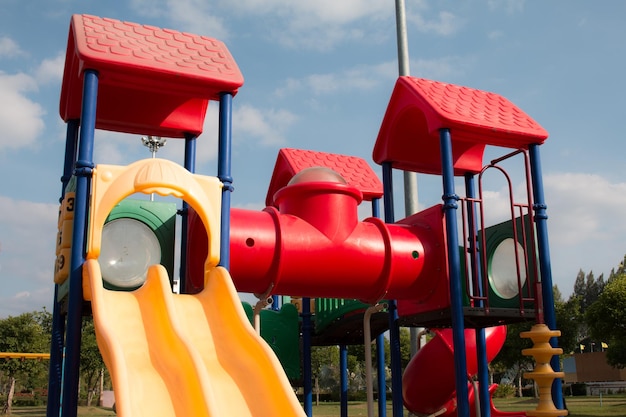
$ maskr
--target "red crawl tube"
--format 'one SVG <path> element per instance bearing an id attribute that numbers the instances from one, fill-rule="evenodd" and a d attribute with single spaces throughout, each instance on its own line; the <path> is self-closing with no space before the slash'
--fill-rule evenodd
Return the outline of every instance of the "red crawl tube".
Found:
<path id="1" fill-rule="evenodd" d="M 261 211 L 231 209 L 230 244 L 230 272 L 238 291 L 262 294 L 267 292 L 295 296 L 360 299 L 369 303 L 384 299 L 405 299 L 420 300 L 430 294 L 438 279 L 446 274 L 445 236 L 442 210 L 439 205 L 402 220 L 402 224 L 386 224 L 378 218 L 370 218 L 358 222 L 357 207 L 363 197 L 359 190 L 344 183 L 324 181 L 294 182 L 276 192 L 274 199 L 278 208 L 268 207 Z M 186 291 L 193 292 L 201 289 L 203 264 L 207 250 L 206 233 L 191 213 L 187 257 Z"/>

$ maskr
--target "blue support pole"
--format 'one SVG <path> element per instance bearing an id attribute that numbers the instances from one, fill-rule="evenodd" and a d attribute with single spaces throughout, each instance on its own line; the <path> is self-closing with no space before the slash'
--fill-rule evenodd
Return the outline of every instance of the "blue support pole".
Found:
<path id="1" fill-rule="evenodd" d="M 380 199 L 378 198 L 376 198 L 372 200 L 372 216 L 378 218 L 380 218 Z"/>
<path id="2" fill-rule="evenodd" d="M 478 328 L 475 333 L 477 351 L 476 351 L 478 367 L 478 386 L 479 392 L 473 394 L 477 394 L 480 402 L 480 407 L 481 417 L 490 417 L 491 413 L 489 387 L 489 374 L 486 343 L 485 328 Z"/>
<path id="3" fill-rule="evenodd" d="M 189 133 L 185 133 L 185 138 L 184 161 L 184 166 L 189 172 L 194 173 L 196 168 L 195 165 L 196 160 L 197 136 Z"/>
<path id="4" fill-rule="evenodd" d="M 376 339 L 377 355 L 377 368 L 378 374 L 377 378 L 378 382 L 378 407 L 379 417 L 386 417 L 386 400 L 387 402 L 386 393 L 386 371 L 385 362 L 384 339 L 384 334 L 379 334 Z"/>
<path id="5" fill-rule="evenodd" d="M 79 133 L 80 121 L 75 119 L 68 121 L 67 125 L 65 153 L 63 175 L 61 178 L 62 186 L 61 195 L 61 199 L 63 199 L 67 185 L 70 181 L 77 156 L 78 135 Z"/>
<path id="6" fill-rule="evenodd" d="M 481 417 L 491 417 L 491 412 L 489 390 L 489 375 L 486 344 L 485 328 L 478 328 L 475 334 L 477 351 L 476 351 L 478 367 L 479 395 Z M 471 234 L 469 243 L 470 253 L 477 253 L 475 250 L 478 230 L 476 216 L 475 203 L 471 201 L 467 201 L 468 225 Z M 471 262 L 474 270 L 477 274 L 474 278 L 478 284 L 479 296 L 483 296 L 484 292 L 482 285 L 482 272 L 479 260 L 472 256 Z M 476 197 L 475 183 L 473 175 L 468 173 L 465 177 L 466 196 L 471 199 Z M 478 304 L 479 307 L 484 307 L 482 299 Z"/>
<path id="7" fill-rule="evenodd" d="M 543 185 L 541 164 L 539 150 L 539 145 L 533 144 L 529 146 L 529 154 L 533 191 L 534 204 L 533 205 L 536 228 L 539 263 L 541 279 L 541 287 L 543 302 L 543 309 L 545 324 L 552 330 L 556 330 L 557 325 L 554 304 L 553 285 L 552 278 L 547 225 L 547 207 L 545 200 Z M 562 393 L 562 380 L 558 378 L 553 381 L 552 390 L 553 401 L 557 409 L 564 409 L 564 405 Z M 559 372 L 560 368 L 559 357 L 556 355 L 552 357 L 550 364 L 555 372 Z M 551 347 L 558 347 L 558 341 L 556 337 L 551 337 L 550 341 Z"/>
<path id="8" fill-rule="evenodd" d="M 181 242 L 180 253 L 179 286 L 179 291 L 182 295 L 186 293 L 186 262 L 187 246 L 188 224 L 187 224 L 189 204 L 184 200 L 182 204 L 181 217 Z M 196 148 L 197 140 L 197 136 L 189 133 L 185 133 L 184 167 L 191 173 L 195 173 Z"/>
<path id="9" fill-rule="evenodd" d="M 47 409 L 46 416 L 51 417 L 58 416 L 60 411 L 61 400 L 63 360 L 63 353 L 65 330 L 65 318 L 61 313 L 61 306 L 58 301 L 58 294 L 59 286 L 55 285 L 53 305 L 51 338 L 49 372 Z M 60 202 L 62 202 L 65 195 L 65 191 L 71 177 L 75 161 L 79 128 L 79 120 L 70 120 L 67 125 L 66 136 L 65 156 L 63 174 L 61 178 L 62 185 Z"/>
<path id="10" fill-rule="evenodd" d="M 81 114 L 81 125 L 79 137 L 78 158 L 75 164 L 76 190 L 74 209 L 74 222 L 71 253 L 67 321 L 66 348 L 64 366 L 62 408 L 61 416 L 66 417 L 77 417 L 80 358 L 83 299 L 82 294 L 82 268 L 84 261 L 86 227 L 88 219 L 88 207 L 90 191 L 90 182 L 94 165 L 93 158 L 93 150 L 96 119 L 98 76 L 96 71 L 87 69 L 84 74 L 83 96 Z"/>
<path id="11" fill-rule="evenodd" d="M 219 134 L 218 157 L 218 177 L 223 184 L 221 212 L 220 259 L 219 265 L 229 268 L 230 262 L 230 205 L 233 179 L 231 172 L 232 123 L 232 94 L 228 93 L 224 93 L 220 96 L 219 119 Z"/>
<path id="12" fill-rule="evenodd" d="M 272 298 L 272 303 L 270 307 L 272 311 L 280 311 L 282 306 L 282 297 L 278 295 L 273 295 Z"/>
<path id="13" fill-rule="evenodd" d="M 386 417 L 386 369 L 385 362 L 384 339 L 384 334 L 380 334 L 376 339 L 377 353 L 378 389 L 379 394 L 378 403 L 379 417 Z M 372 216 L 379 218 L 380 216 L 380 198 L 376 198 L 372 200 Z"/>
<path id="14" fill-rule="evenodd" d="M 397 304 L 395 300 L 388 300 L 389 327 L 390 351 L 392 381 L 392 403 L 393 417 L 403 417 L 402 383 L 402 369 L 400 347 L 400 330 L 398 321 Z M 383 173 L 384 201 L 385 223 L 394 223 L 393 184 L 391 163 L 385 161 L 382 165 Z"/>
<path id="15" fill-rule="evenodd" d="M 391 163 L 385 161 L 382 165 L 383 184 L 384 190 L 384 210 L 385 222 L 390 223 L 394 223 L 394 212 L 393 189 L 393 183 L 392 168 Z"/>
<path id="16" fill-rule="evenodd" d="M 452 141 L 449 129 L 440 129 L 440 141 L 442 169 L 444 212 L 446 225 L 448 260 L 450 279 L 450 295 L 453 338 L 457 403 L 457 417 L 470 417 L 467 382 L 467 369 L 465 349 L 464 318 L 462 304 L 462 296 L 458 233 L 457 228 L 457 213 L 459 197 L 455 194 L 454 177 L 454 170 L 452 152 Z"/>
<path id="17" fill-rule="evenodd" d="M 339 345 L 340 353 L 340 365 L 339 363 L 340 371 L 340 417 L 348 417 L 348 352 L 347 345 Z"/>
<path id="18" fill-rule="evenodd" d="M 311 339 L 312 325 L 311 321 L 310 298 L 302 297 L 302 328 L 303 350 L 303 380 L 304 402 L 304 411 L 308 417 L 312 417 L 312 388 Z"/>

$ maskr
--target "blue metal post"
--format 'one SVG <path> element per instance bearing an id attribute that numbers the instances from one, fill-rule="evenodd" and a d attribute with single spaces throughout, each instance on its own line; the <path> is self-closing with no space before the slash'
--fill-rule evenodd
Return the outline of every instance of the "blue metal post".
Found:
<path id="1" fill-rule="evenodd" d="M 308 417 L 312 417 L 312 389 L 311 338 L 312 325 L 311 321 L 310 298 L 302 297 L 302 322 L 303 356 L 303 380 L 304 402 L 304 411 Z"/>
<path id="2" fill-rule="evenodd" d="M 233 180 L 231 172 L 232 123 L 232 94 L 228 93 L 224 93 L 220 96 L 219 119 L 219 134 L 218 157 L 218 177 L 223 184 L 221 212 L 220 249 L 220 265 L 229 268 L 230 262 L 230 199 L 233 188 L 232 184 Z"/>
<path id="3" fill-rule="evenodd" d="M 340 371 L 340 417 L 348 417 L 348 352 L 347 345 L 339 345 L 340 353 L 340 365 L 339 363 Z"/>
<path id="4" fill-rule="evenodd" d="M 489 390 L 489 375 L 485 332 L 485 328 L 478 328 L 475 334 L 477 351 L 476 351 L 478 367 L 479 394 L 481 417 L 491 417 L 491 412 Z M 468 228 L 470 232 L 470 253 L 474 254 L 477 240 L 478 227 L 477 227 L 475 203 L 471 201 L 467 201 L 468 224 Z M 483 277 L 479 261 L 474 255 L 471 260 L 476 276 L 472 277 L 477 281 L 479 296 L 483 296 L 484 292 L 482 277 Z M 465 177 L 466 196 L 471 199 L 476 197 L 475 183 L 473 175 L 468 173 Z M 479 300 L 478 307 L 484 307 L 482 300 Z"/>
<path id="5" fill-rule="evenodd" d="M 388 223 L 394 223 L 394 212 L 393 189 L 393 176 L 391 163 L 385 161 L 382 165 L 383 184 L 384 190 L 384 209 L 385 221 Z"/>
<path id="6" fill-rule="evenodd" d="M 534 204 L 533 205 L 537 236 L 537 242 L 541 281 L 541 288 L 543 300 L 543 309 L 545 324 L 552 330 L 556 330 L 557 325 L 554 304 L 553 285 L 552 278 L 547 225 L 547 207 L 545 200 L 543 185 L 541 164 L 539 150 L 539 145 L 533 144 L 529 146 L 529 154 L 533 191 Z M 553 401 L 557 409 L 564 409 L 564 404 L 562 394 L 562 380 L 558 378 L 554 380 L 552 387 L 552 393 Z M 559 357 L 556 355 L 552 357 L 550 364 L 555 372 L 559 372 L 560 368 Z M 558 342 L 556 336 L 550 339 L 551 347 L 558 347 Z"/>
<path id="7" fill-rule="evenodd" d="M 74 210 L 74 225 L 73 230 L 70 266 L 66 344 L 66 355 L 64 363 L 63 402 L 61 416 L 66 417 L 76 417 L 77 413 L 78 399 L 79 374 L 83 300 L 82 293 L 82 268 L 84 260 L 86 226 L 88 219 L 90 181 L 94 165 L 93 160 L 93 150 L 97 103 L 98 75 L 96 71 L 87 69 L 84 74 L 83 96 L 81 114 L 81 125 L 79 137 L 78 158 L 75 165 L 76 187 Z"/>
<path id="8" fill-rule="evenodd" d="M 386 369 L 385 362 L 384 339 L 384 334 L 380 334 L 376 339 L 377 353 L 378 388 L 379 396 L 378 401 L 379 417 L 386 417 Z M 372 216 L 379 218 L 380 216 L 380 198 L 376 198 L 372 200 Z"/>
<path id="9" fill-rule="evenodd" d="M 392 381 L 392 403 L 393 417 L 403 417 L 402 383 L 402 370 L 400 346 L 400 332 L 398 320 L 397 305 L 395 299 L 388 301 L 389 327 L 390 351 Z M 394 223 L 393 184 L 391 163 L 385 161 L 382 165 L 383 173 L 384 201 L 385 223 Z"/>
<path id="10" fill-rule="evenodd" d="M 379 334 L 376 339 L 377 355 L 377 368 L 378 374 L 377 378 L 378 382 L 378 407 L 379 417 L 386 417 L 386 404 L 387 400 L 386 395 L 386 370 L 385 363 L 384 340 L 384 334 Z"/>
<path id="11" fill-rule="evenodd" d="M 282 306 L 282 297 L 278 295 L 273 295 L 272 298 L 272 303 L 270 307 L 272 311 L 280 311 Z"/>
<path id="12" fill-rule="evenodd" d="M 193 134 L 187 133 L 185 135 L 184 165 L 185 169 L 194 174 L 196 169 L 195 165 L 196 159 L 197 136 Z"/>
<path id="13" fill-rule="evenodd" d="M 442 169 L 444 212 L 446 225 L 448 260 L 450 279 L 450 295 L 454 353 L 456 390 L 457 396 L 457 417 L 470 417 L 467 382 L 467 370 L 465 349 L 464 318 L 462 306 L 462 296 L 459 245 L 457 226 L 457 213 L 459 196 L 455 194 L 453 161 L 452 154 L 452 141 L 449 129 L 440 129 L 440 141 Z"/>
<path id="14" fill-rule="evenodd" d="M 61 195 L 61 199 L 64 197 L 66 188 L 72 176 L 74 165 L 77 157 L 78 133 L 79 135 L 80 121 L 75 119 L 68 121 L 67 125 L 65 153 L 63 175 L 61 178 L 62 186 Z"/>
<path id="15" fill-rule="evenodd" d="M 62 383 L 62 371 L 63 353 L 65 329 L 65 318 L 61 313 L 61 304 L 57 301 L 59 285 L 55 285 L 53 305 L 51 339 L 48 388 L 47 417 L 58 416 L 60 411 Z M 60 203 L 65 195 L 66 187 L 70 180 L 76 158 L 76 152 L 79 128 L 79 120 L 70 120 L 67 125 L 66 136 L 65 156 L 63 172 L 61 179 L 62 185 Z"/>
<path id="16" fill-rule="evenodd" d="M 187 246 L 188 224 L 187 225 L 189 204 L 184 200 L 182 204 L 181 217 L 181 238 L 179 280 L 179 291 L 182 295 L 186 293 L 186 260 Z M 197 140 L 197 136 L 189 133 L 185 133 L 184 167 L 191 173 L 195 173 L 196 148 Z"/>

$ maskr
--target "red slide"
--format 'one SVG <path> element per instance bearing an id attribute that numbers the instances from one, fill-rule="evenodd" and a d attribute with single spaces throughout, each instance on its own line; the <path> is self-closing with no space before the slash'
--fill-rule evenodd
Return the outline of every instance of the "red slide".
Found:
<path id="1" fill-rule="evenodd" d="M 436 329 L 434 338 L 421 348 L 408 364 L 403 376 L 403 396 L 405 408 L 418 415 L 434 415 L 444 417 L 451 417 L 456 416 L 456 394 L 454 364 L 454 355 L 452 329 Z M 489 362 L 493 360 L 502 347 L 506 338 L 506 326 L 485 328 L 487 356 Z M 467 368 L 468 376 L 474 376 L 478 372 L 475 329 L 465 329 Z M 526 417 L 526 412 L 504 412 L 496 409 L 491 401 L 491 417 Z M 474 391 L 470 385 L 469 390 L 470 412 L 472 417 L 476 415 L 475 408 Z M 493 385 L 489 390 L 492 394 L 497 385 Z"/>

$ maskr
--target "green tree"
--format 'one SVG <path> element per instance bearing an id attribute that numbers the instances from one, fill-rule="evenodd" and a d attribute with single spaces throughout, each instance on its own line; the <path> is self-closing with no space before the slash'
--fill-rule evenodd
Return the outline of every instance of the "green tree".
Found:
<path id="1" fill-rule="evenodd" d="M 400 349 L 402 369 L 404 370 L 408 364 L 411 358 L 410 335 L 410 330 L 407 328 L 400 328 Z"/>
<path id="2" fill-rule="evenodd" d="M 339 346 L 313 346 L 311 352 L 311 367 L 316 395 L 316 404 L 319 404 L 319 397 L 320 391 L 324 389 L 333 390 L 337 390 L 339 385 Z"/>
<path id="3" fill-rule="evenodd" d="M 613 276 L 600 295 L 595 303 L 589 307 L 585 315 L 586 321 L 592 336 L 596 341 L 607 343 L 609 347 L 607 351 L 607 360 L 610 365 L 620 368 L 626 367 L 626 273 L 619 275 Z"/>
<path id="4" fill-rule="evenodd" d="M 0 351 L 15 353 L 47 353 L 49 349 L 49 333 L 44 331 L 42 324 L 47 315 L 33 312 L 25 313 L 15 317 L 10 316 L 0 321 Z M 9 383 L 9 388 L 7 393 L 6 402 L 2 411 L 3 414 L 10 414 L 18 376 L 30 376 L 32 382 L 36 380 L 36 376 L 42 377 L 47 372 L 47 363 L 32 360 L 6 359 L 0 362 L 0 370 L 7 376 Z"/>
<path id="5" fill-rule="evenodd" d="M 575 346 L 581 341 L 590 338 L 590 331 L 584 318 L 587 310 L 598 298 L 602 292 L 606 284 L 602 275 L 596 280 L 592 271 L 587 274 L 581 269 L 579 271 L 575 281 L 573 294 L 569 298 L 566 306 L 569 312 L 577 314 L 569 321 L 573 320 L 578 322 Z M 567 317 L 562 317 L 564 324 L 568 321 Z M 559 323 L 557 317 L 557 325 L 561 325 Z M 566 352 L 571 351 L 564 348 Z"/>
<path id="6" fill-rule="evenodd" d="M 506 376 L 517 383 L 518 396 L 522 397 L 523 377 L 523 373 L 532 370 L 534 365 L 534 361 L 532 357 L 522 355 L 522 350 L 528 348 L 532 347 L 532 342 L 528 339 L 519 337 L 521 332 L 530 330 L 533 322 L 522 322 L 507 325 L 507 338 L 501 350 L 491 363 L 490 366 L 493 372 L 501 376 Z"/>
<path id="7" fill-rule="evenodd" d="M 589 306 L 595 302 L 604 289 L 605 284 L 603 274 L 596 280 L 592 271 L 585 275 L 581 268 L 575 280 L 573 297 L 578 297 L 581 311 L 583 314 Z"/>
<path id="8" fill-rule="evenodd" d="M 81 378 L 86 385 L 87 393 L 87 405 L 90 406 L 96 392 L 99 392 L 101 376 L 104 370 L 105 366 L 97 344 L 94 326 L 92 317 L 83 319 L 82 330 L 80 360 L 80 366 Z"/>
<path id="9" fill-rule="evenodd" d="M 580 324 L 585 320 L 580 308 L 580 299 L 577 297 L 571 297 L 565 302 L 557 286 L 554 286 L 553 291 L 557 329 L 561 331 L 561 335 L 558 339 L 558 343 L 565 353 L 573 352 L 582 338 L 581 327 L 587 327 Z"/>
<path id="10" fill-rule="evenodd" d="M 617 269 L 618 270 L 612 269 L 608 280 L 607 279 L 607 284 L 618 278 L 622 275 L 626 273 L 626 254 L 623 259 L 620 263 Z"/>

